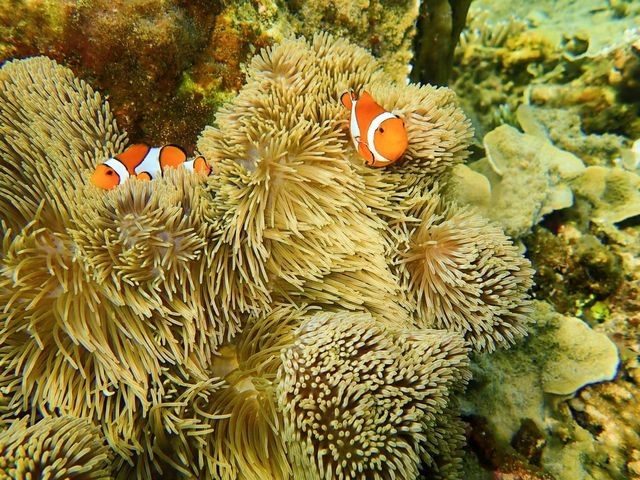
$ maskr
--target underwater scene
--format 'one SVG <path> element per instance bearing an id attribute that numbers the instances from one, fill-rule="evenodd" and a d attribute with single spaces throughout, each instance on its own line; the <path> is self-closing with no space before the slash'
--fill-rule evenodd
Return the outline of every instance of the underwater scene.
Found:
<path id="1" fill-rule="evenodd" d="M 640 480 L 640 0 L 0 0 L 0 479 L 33 480 L 333 480 Z"/>

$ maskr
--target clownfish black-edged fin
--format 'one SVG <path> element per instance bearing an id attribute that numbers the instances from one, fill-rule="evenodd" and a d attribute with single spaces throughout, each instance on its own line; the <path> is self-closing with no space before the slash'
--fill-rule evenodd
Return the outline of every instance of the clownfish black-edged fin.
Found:
<path id="1" fill-rule="evenodd" d="M 151 175 L 147 172 L 142 172 L 136 176 L 137 179 L 143 181 L 151 181 Z"/>
<path id="2" fill-rule="evenodd" d="M 341 103 L 350 111 L 352 107 L 352 103 L 355 98 L 355 95 L 353 91 L 347 91 L 342 94 L 340 98 Z"/>
<path id="3" fill-rule="evenodd" d="M 162 146 L 159 153 L 159 159 L 161 170 L 163 170 L 168 167 L 176 168 L 183 164 L 187 159 L 187 155 L 183 148 L 177 145 L 171 144 Z"/>
<path id="4" fill-rule="evenodd" d="M 203 174 L 207 176 L 211 174 L 211 167 L 207 161 L 204 156 L 200 155 L 194 159 L 194 171 L 198 173 Z"/>
<path id="5" fill-rule="evenodd" d="M 360 142 L 358 146 L 358 150 L 361 155 L 365 158 L 365 161 L 368 166 L 372 166 L 374 162 L 374 156 L 373 154 L 366 144 L 362 142 Z"/>
<path id="6" fill-rule="evenodd" d="M 133 172 L 133 169 L 146 157 L 149 152 L 151 148 L 147 145 L 143 143 L 139 143 L 130 146 L 120 153 L 114 156 L 114 157 L 122 162 L 130 172 Z"/>

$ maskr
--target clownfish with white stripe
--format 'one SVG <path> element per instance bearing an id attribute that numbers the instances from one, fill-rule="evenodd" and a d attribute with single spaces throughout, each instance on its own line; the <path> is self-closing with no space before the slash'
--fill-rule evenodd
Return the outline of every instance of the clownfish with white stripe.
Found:
<path id="1" fill-rule="evenodd" d="M 385 167 L 400 159 L 406 150 L 408 145 L 407 133 L 403 119 L 397 115 L 387 111 L 375 102 L 370 94 L 364 91 L 358 99 L 354 91 L 342 93 L 341 102 L 350 112 L 350 131 L 353 142 L 357 150 L 365 159 L 367 165 L 375 167 Z"/>
<path id="2" fill-rule="evenodd" d="M 149 181 L 157 177 L 166 169 L 171 167 L 176 168 L 180 166 L 202 174 L 209 175 L 211 171 L 211 167 L 203 156 L 199 156 L 191 160 L 187 160 L 187 155 L 183 149 L 175 145 L 167 145 L 160 147 L 150 147 L 144 144 L 135 144 L 99 165 L 91 176 L 91 182 L 99 188 L 110 190 L 123 183 L 130 177 L 145 181 Z"/>

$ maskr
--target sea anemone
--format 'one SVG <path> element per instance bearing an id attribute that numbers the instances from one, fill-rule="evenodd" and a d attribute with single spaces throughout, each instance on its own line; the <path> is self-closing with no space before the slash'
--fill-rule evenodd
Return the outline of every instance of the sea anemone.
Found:
<path id="1" fill-rule="evenodd" d="M 109 441 L 121 454 L 136 448 L 137 439 L 128 437 L 136 410 L 146 411 L 152 401 L 151 390 L 161 388 L 162 365 L 180 363 L 193 353 L 205 362 L 226 328 L 216 331 L 215 316 L 204 317 L 208 308 L 206 292 L 200 283 L 212 281 L 212 276 L 202 274 L 202 257 L 209 229 L 203 220 L 200 182 L 195 175 L 181 171 L 167 174 L 163 182 L 147 183 L 132 181 L 109 193 L 86 184 L 90 166 L 120 146 L 125 136 L 118 134 L 107 105 L 83 82 L 77 80 L 68 70 L 47 59 L 38 58 L 7 63 L 0 71 L 4 82 L 0 102 L 0 129 L 7 134 L 0 138 L 1 165 L 0 184 L 15 206 L 2 212 L 3 238 L 0 265 L 0 338 L 0 376 L 20 379 L 11 385 L 12 405 L 27 411 L 60 412 L 76 416 L 89 416 L 102 423 Z"/>
<path id="2" fill-rule="evenodd" d="M 430 449 L 439 445 L 439 440 L 430 438 L 433 433 L 429 428 L 438 424 L 438 417 L 446 407 L 450 392 L 468 379 L 467 350 L 461 337 L 456 334 L 435 330 L 390 330 L 382 326 L 368 314 L 320 313 L 311 317 L 297 330 L 295 343 L 283 351 L 278 396 L 284 415 L 288 455 L 293 465 L 295 478 L 318 479 L 369 478 L 373 479 L 394 478 L 412 479 L 417 477 L 420 458 L 438 454 Z"/>
<path id="3" fill-rule="evenodd" d="M 43 418 L 30 427 L 27 418 L 17 421 L 8 429 L 0 434 L 0 477 L 20 480 L 25 480 L 37 478 L 59 480 L 74 478 L 92 480 L 108 480 L 112 478 L 110 471 L 111 452 L 100 433 L 100 429 L 91 424 L 89 420 L 64 416 Z"/>
<path id="4" fill-rule="evenodd" d="M 166 470 L 178 472 L 185 477 L 232 480 L 240 477 L 255 480 L 267 478 L 291 479 L 291 471 L 281 433 L 283 420 L 279 414 L 275 391 L 280 360 L 278 352 L 293 342 L 293 332 L 304 318 L 306 310 L 287 305 L 273 305 L 272 311 L 266 315 L 245 317 L 243 331 L 218 348 L 211 365 L 205 369 L 189 361 L 185 365 L 166 368 L 163 374 L 163 396 L 155 401 L 146 418 L 137 418 L 135 424 L 141 431 L 135 436 L 141 439 L 141 452 L 133 467 L 123 466 L 120 472 L 127 478 L 136 474 L 138 478 L 154 478 Z"/>
<path id="5" fill-rule="evenodd" d="M 310 45 L 301 40 L 288 41 L 257 56 L 250 65 L 247 84 L 232 103 L 218 114 L 216 128 L 207 128 L 199 140 L 199 149 L 214 161 L 214 168 L 222 178 L 220 186 L 213 191 L 213 203 L 226 205 L 217 218 L 225 216 L 225 225 L 218 230 L 217 250 L 234 252 L 241 279 L 231 277 L 230 283 L 239 286 L 233 292 L 242 292 L 250 288 L 267 299 L 317 305 L 325 308 L 373 311 L 376 316 L 391 321 L 401 313 L 400 308 L 393 300 L 397 295 L 397 283 L 381 255 L 383 246 L 381 232 L 384 227 L 360 199 L 363 185 L 348 159 L 348 143 L 342 127 L 341 108 L 335 97 L 334 82 L 338 80 L 350 87 L 376 76 L 376 63 L 367 53 L 343 40 L 334 40 L 327 36 L 317 36 Z M 217 262 L 217 271 L 228 271 L 227 262 Z M 243 306 L 250 295 L 242 295 L 236 303 Z"/>
<path id="6" fill-rule="evenodd" d="M 464 159 L 471 131 L 449 90 L 391 84 L 367 51 L 321 33 L 311 41 L 288 40 L 255 58 L 248 69 L 248 84 L 200 137 L 199 148 L 213 164 L 214 174 L 205 179 L 184 171 L 169 172 L 148 183 L 131 180 L 107 193 L 87 183 L 90 168 L 125 146 L 105 103 L 65 69 L 45 59 L 9 63 L 0 70 L 6 88 L 0 96 L 0 191 L 17 204 L 1 213 L 2 241 L 0 256 L 0 408 L 1 421 L 31 414 L 87 417 L 99 426 L 117 458 L 113 467 L 121 477 L 153 478 L 163 474 L 215 479 L 310 478 L 415 478 L 420 468 L 440 478 L 455 475 L 462 436 L 451 395 L 467 381 L 467 341 L 486 351 L 523 334 L 531 270 L 496 226 L 459 207 L 442 205 L 435 191 L 452 165 Z M 366 168 L 348 137 L 347 113 L 337 99 L 344 90 L 368 88 L 386 108 L 403 112 L 412 145 L 403 161 L 383 170 Z M 16 166 L 16 160 L 38 175 L 32 179 Z M 368 439 L 356 449 L 344 439 Z"/>
<path id="7" fill-rule="evenodd" d="M 528 293 L 532 283 L 533 272 L 530 265 L 499 227 L 468 208 L 462 208 L 451 203 L 445 204 L 438 193 L 426 193 L 413 195 L 407 212 L 419 221 L 407 232 L 407 243 L 399 251 L 400 273 L 415 299 L 417 322 L 425 327 L 438 328 L 459 332 L 477 351 L 492 351 L 498 346 L 508 346 L 525 334 L 531 302 Z"/>
<path id="8" fill-rule="evenodd" d="M 46 217 L 62 221 L 64 217 L 64 204 L 59 197 L 61 191 L 78 184 L 78 173 L 92 166 L 96 158 L 106 158 L 111 154 L 119 151 L 126 145 L 126 134 L 119 131 L 108 105 L 85 81 L 76 78 L 70 70 L 45 57 L 35 57 L 30 59 L 10 61 L 4 64 L 0 71 L 0 217 L 14 233 L 33 219 L 39 208 L 44 208 Z"/>

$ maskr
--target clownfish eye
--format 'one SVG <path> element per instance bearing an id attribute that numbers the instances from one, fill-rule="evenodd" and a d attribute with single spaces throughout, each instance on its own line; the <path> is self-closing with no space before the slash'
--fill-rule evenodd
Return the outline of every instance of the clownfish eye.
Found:
<path id="1" fill-rule="evenodd" d="M 380 133 L 384 133 L 384 129 L 381 127 L 380 126 L 379 131 Z"/>
<path id="2" fill-rule="evenodd" d="M 108 175 L 113 175 L 114 172 L 112 170 L 108 170 L 106 173 Z"/>

